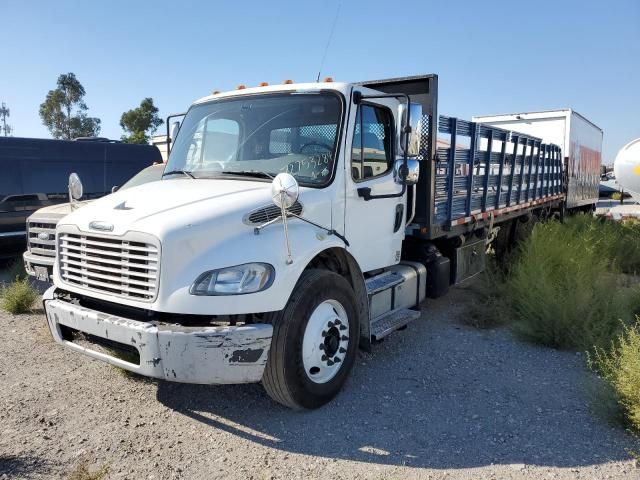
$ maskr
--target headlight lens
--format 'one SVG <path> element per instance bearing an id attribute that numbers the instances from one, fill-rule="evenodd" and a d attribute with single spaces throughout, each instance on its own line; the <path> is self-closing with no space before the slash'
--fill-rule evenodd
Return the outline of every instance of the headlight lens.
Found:
<path id="1" fill-rule="evenodd" d="M 208 271 L 200 275 L 196 280 L 190 289 L 190 293 L 194 295 L 232 295 L 252 293 L 258 292 L 266 289 L 272 284 L 274 276 L 274 270 L 271 265 L 264 263 L 249 263 L 231 267 Z"/>

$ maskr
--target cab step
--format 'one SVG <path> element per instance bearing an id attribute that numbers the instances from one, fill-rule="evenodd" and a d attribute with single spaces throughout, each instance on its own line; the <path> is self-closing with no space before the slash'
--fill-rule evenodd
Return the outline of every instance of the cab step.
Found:
<path id="1" fill-rule="evenodd" d="M 399 329 L 405 326 L 412 321 L 420 317 L 421 312 L 417 310 L 413 310 L 405 308 L 399 308 L 384 314 L 378 317 L 371 322 L 371 328 L 370 332 L 373 340 L 379 340 L 385 337 L 394 331 Z"/>
<path id="2" fill-rule="evenodd" d="M 405 281 L 405 278 L 399 273 L 395 271 L 391 271 L 370 278 L 365 281 L 368 295 L 371 296 L 377 293 L 391 288 Z"/>

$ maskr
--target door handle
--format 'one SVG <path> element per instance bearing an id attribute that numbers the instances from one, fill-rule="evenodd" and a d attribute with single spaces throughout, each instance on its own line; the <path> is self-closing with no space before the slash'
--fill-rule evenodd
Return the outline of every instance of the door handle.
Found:
<path id="1" fill-rule="evenodd" d="M 398 232 L 402 224 L 402 219 L 404 212 L 404 205 L 402 204 L 397 204 L 396 207 L 395 211 L 394 228 L 394 233 Z"/>

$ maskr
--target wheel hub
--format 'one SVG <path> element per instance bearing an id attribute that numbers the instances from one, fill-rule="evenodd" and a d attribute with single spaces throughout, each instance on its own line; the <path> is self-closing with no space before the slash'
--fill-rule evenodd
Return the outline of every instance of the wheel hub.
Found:
<path id="1" fill-rule="evenodd" d="M 335 327 L 331 327 L 324 339 L 324 350 L 326 356 L 331 357 L 335 355 L 338 350 L 340 342 L 340 337 L 339 330 Z"/>
<path id="2" fill-rule="evenodd" d="M 345 359 L 349 344 L 349 326 L 347 314 L 343 306 L 337 300 L 326 300 L 318 305 L 309 318 L 304 334 L 302 348 L 303 364 L 309 379 L 316 383 L 325 383 L 331 380 L 338 373 Z"/>

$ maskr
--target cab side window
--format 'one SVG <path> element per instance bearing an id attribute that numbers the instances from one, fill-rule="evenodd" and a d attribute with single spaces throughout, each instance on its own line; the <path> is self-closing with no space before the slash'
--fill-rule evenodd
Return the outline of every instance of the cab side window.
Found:
<path id="1" fill-rule="evenodd" d="M 351 164 L 352 176 L 354 180 L 360 181 L 379 176 L 389 172 L 392 168 L 393 162 L 392 117 L 388 109 L 364 104 L 359 106 L 352 145 Z"/>

